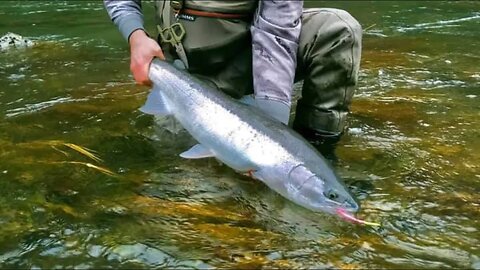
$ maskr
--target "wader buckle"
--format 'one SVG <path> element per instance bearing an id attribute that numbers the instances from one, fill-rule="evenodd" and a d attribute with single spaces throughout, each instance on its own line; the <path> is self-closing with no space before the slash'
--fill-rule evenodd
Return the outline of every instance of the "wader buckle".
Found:
<path id="1" fill-rule="evenodd" d="M 175 10 L 182 10 L 184 6 L 184 0 L 171 0 L 170 2 L 170 6 Z"/>
<path id="2" fill-rule="evenodd" d="M 163 29 L 159 26 L 156 27 L 158 27 L 158 31 L 162 42 L 169 43 L 174 46 L 178 44 L 180 44 L 184 37 L 186 32 L 182 24 L 178 23 L 174 23 L 169 27 L 167 27 Z"/>

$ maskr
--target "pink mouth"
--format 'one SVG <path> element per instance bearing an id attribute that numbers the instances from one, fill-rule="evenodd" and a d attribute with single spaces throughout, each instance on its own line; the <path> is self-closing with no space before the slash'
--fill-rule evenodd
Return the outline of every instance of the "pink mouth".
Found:
<path id="1" fill-rule="evenodd" d="M 341 217 L 348 221 L 353 222 L 351 223 L 356 223 L 364 225 L 375 226 L 380 226 L 380 224 L 378 223 L 374 223 L 365 221 L 357 218 L 351 214 L 347 212 L 343 209 L 341 208 L 337 208 L 336 211 L 337 214 Z"/>

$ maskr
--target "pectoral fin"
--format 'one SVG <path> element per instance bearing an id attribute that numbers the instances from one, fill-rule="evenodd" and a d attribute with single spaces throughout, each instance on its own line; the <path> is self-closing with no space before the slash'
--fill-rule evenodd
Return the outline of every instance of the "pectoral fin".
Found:
<path id="1" fill-rule="evenodd" d="M 258 170 L 252 170 L 248 172 L 249 176 L 252 178 L 262 181 L 264 180 L 263 174 L 264 172 L 260 169 L 256 169 Z"/>
<path id="2" fill-rule="evenodd" d="M 181 157 L 188 159 L 197 159 L 204 158 L 215 157 L 214 152 L 213 154 L 210 150 L 203 146 L 199 144 L 197 144 L 188 150 L 180 154 Z"/>
<path id="3" fill-rule="evenodd" d="M 162 116 L 170 115 L 171 113 L 168 107 L 165 99 L 162 95 L 160 90 L 156 88 L 153 88 L 150 92 L 147 98 L 146 102 L 139 110 L 147 114 Z"/>

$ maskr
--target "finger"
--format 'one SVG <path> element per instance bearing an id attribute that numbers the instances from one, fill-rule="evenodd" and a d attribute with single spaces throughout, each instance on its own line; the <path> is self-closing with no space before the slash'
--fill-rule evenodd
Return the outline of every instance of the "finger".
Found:
<path id="1" fill-rule="evenodd" d="M 148 75 L 149 75 L 149 72 L 151 60 L 146 62 L 142 66 L 142 70 L 140 76 L 141 74 L 141 85 L 151 86 L 151 82 Z"/>
<path id="2" fill-rule="evenodd" d="M 145 66 L 143 66 L 136 64 L 132 64 L 131 67 L 131 72 L 133 76 L 136 83 L 140 85 L 147 85 L 149 84 L 148 73 L 147 74 L 148 70 Z"/>
<path id="3" fill-rule="evenodd" d="M 161 60 L 165 60 L 165 57 L 162 50 L 161 49 L 160 47 L 156 52 L 155 55 L 157 57 L 161 59 Z"/>
<path id="4" fill-rule="evenodd" d="M 144 85 L 152 86 L 150 85 L 152 84 L 151 82 L 148 75 L 149 75 L 149 72 L 151 64 L 155 57 L 157 57 L 163 60 L 165 60 L 165 58 L 161 49 L 160 49 L 157 51 L 156 49 L 150 59 L 146 62 L 145 67 L 145 71 L 144 69 L 146 80 L 144 80 Z"/>
<path id="5" fill-rule="evenodd" d="M 144 81 L 143 81 L 139 84 L 141 85 L 150 87 L 151 85 L 152 87 L 152 82 L 150 80 L 146 80 Z"/>
<path id="6" fill-rule="evenodd" d="M 149 78 L 148 77 L 148 76 L 142 74 L 142 75 L 138 76 L 140 77 L 135 78 L 136 83 L 140 85 L 149 86 L 151 85 L 151 82 Z"/>

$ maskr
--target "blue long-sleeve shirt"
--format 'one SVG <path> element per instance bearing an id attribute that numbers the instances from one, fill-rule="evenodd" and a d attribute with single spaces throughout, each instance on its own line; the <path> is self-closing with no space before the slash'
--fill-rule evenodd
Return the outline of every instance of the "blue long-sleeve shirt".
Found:
<path id="1" fill-rule="evenodd" d="M 288 1 L 278 0 L 260 0 L 253 21 L 251 28 L 253 59 L 253 72 L 255 95 L 255 99 L 267 99 L 277 101 L 290 107 L 297 59 L 297 53 L 301 27 L 301 18 L 303 10 L 303 0 Z M 117 26 L 124 37 L 127 41 L 132 32 L 138 29 L 144 29 L 143 16 L 141 8 L 141 0 L 120 1 L 118 0 L 104 0 L 105 7 L 112 20 Z"/>

